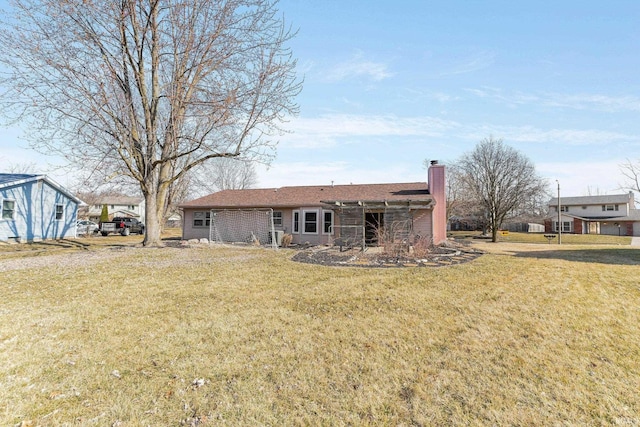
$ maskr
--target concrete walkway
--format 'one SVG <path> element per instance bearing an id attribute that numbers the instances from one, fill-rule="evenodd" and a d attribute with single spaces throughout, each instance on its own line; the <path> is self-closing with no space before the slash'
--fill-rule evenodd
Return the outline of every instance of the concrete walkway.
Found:
<path id="1" fill-rule="evenodd" d="M 640 247 L 640 237 L 632 237 L 631 244 L 631 246 L 636 246 Z"/>

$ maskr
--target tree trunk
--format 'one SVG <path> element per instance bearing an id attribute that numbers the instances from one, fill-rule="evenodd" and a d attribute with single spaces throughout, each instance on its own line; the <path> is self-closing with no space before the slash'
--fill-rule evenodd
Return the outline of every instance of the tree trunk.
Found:
<path id="1" fill-rule="evenodd" d="M 143 242 L 143 246 L 147 247 L 152 246 L 163 246 L 161 238 L 161 233 L 162 229 L 161 224 L 162 216 L 157 203 L 157 195 L 152 192 L 148 192 L 144 194 L 145 202 L 145 236 Z"/>

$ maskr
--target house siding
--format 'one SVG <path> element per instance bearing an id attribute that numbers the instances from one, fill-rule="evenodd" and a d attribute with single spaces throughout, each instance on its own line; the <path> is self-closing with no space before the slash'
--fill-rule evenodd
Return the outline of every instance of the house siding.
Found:
<path id="1" fill-rule="evenodd" d="M 35 180 L 13 186 L 8 186 L 0 190 L 0 200 L 11 200 L 15 202 L 13 219 L 0 219 L 0 240 L 15 239 L 21 241 L 34 241 L 67 238 L 76 236 L 76 227 L 78 203 L 42 180 Z M 63 209 L 63 218 L 56 220 L 56 205 L 61 205 Z"/>
<path id="2" fill-rule="evenodd" d="M 433 235 L 432 231 L 433 227 L 432 220 L 432 210 L 426 211 L 418 211 L 414 212 L 413 222 L 413 226 L 414 234 L 432 239 L 433 239 Z"/>
<path id="3" fill-rule="evenodd" d="M 194 227 L 193 224 L 194 212 L 205 212 L 209 210 L 205 209 L 199 209 L 189 210 L 185 209 L 183 216 L 183 233 L 182 238 L 185 240 L 207 238 L 208 240 L 210 231 L 208 226 L 202 227 Z"/>
<path id="4" fill-rule="evenodd" d="M 282 224 L 273 228 L 292 235 L 292 243 L 299 244 L 308 243 L 314 245 L 323 244 L 327 244 L 331 241 L 332 235 L 323 232 L 323 222 L 324 214 L 327 210 L 320 207 L 307 206 L 294 209 L 292 208 L 273 208 L 274 212 L 277 211 L 282 212 Z M 183 240 L 209 238 L 210 226 L 194 227 L 194 212 L 208 212 L 211 210 L 204 208 L 198 209 L 184 209 L 183 237 Z M 304 232 L 304 212 L 315 213 L 317 222 L 316 227 L 317 233 L 308 233 Z M 293 214 L 294 210 L 300 212 L 300 229 L 298 233 L 293 233 Z M 334 225 L 338 219 L 334 214 Z"/>

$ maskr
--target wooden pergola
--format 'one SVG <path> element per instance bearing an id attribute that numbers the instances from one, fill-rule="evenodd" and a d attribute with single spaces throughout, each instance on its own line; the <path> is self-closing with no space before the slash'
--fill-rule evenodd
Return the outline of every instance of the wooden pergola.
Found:
<path id="1" fill-rule="evenodd" d="M 335 215 L 338 219 L 337 224 L 333 229 L 335 245 L 350 247 L 359 246 L 364 250 L 368 245 L 376 245 L 380 243 L 380 239 L 387 241 L 412 243 L 415 236 L 413 230 L 413 218 L 416 211 L 433 209 L 433 200 L 353 200 L 351 201 L 323 201 L 327 208 L 333 210 Z"/>

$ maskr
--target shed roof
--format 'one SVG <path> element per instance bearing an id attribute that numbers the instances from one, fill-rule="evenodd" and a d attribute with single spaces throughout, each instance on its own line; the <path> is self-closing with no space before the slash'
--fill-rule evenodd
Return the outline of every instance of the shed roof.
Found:
<path id="1" fill-rule="evenodd" d="M 182 204 L 181 208 L 266 208 L 270 207 L 274 208 L 324 206 L 323 201 L 432 201 L 433 197 L 429 192 L 427 183 L 423 182 L 407 183 L 373 184 L 310 186 L 290 186 L 277 188 L 259 189 L 225 190 L 208 195 Z"/>
<path id="2" fill-rule="evenodd" d="M 1 173 L 0 174 L 0 188 L 14 185 L 19 184 L 22 182 L 27 182 L 37 178 L 42 175 L 28 174 Z"/>

